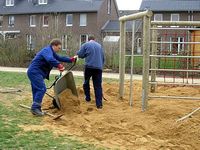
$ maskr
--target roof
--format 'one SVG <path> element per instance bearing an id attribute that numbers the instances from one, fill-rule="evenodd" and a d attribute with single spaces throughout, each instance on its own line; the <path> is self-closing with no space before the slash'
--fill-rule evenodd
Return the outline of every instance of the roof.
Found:
<path id="1" fill-rule="evenodd" d="M 65 12 L 97 12 L 100 8 L 103 2 L 103 0 L 49 0 L 47 5 L 42 5 L 34 4 L 35 1 L 38 1 L 36 0 L 15 0 L 15 6 L 5 6 L 5 2 L 4 0 L 0 0 L 0 14 L 25 14 L 42 13 L 46 13 Z"/>
<path id="2" fill-rule="evenodd" d="M 109 20 L 102 28 L 102 32 L 120 32 L 120 25 L 119 20 Z M 132 28 L 133 22 L 131 21 L 127 21 L 126 24 L 126 31 L 131 32 L 132 32 Z M 135 31 L 137 32 L 141 24 L 141 21 L 139 20 L 137 20 L 135 26 Z"/>
<path id="3" fill-rule="evenodd" d="M 200 0 L 143 0 L 140 7 L 140 10 L 144 10 L 148 9 L 154 11 L 200 11 Z"/>

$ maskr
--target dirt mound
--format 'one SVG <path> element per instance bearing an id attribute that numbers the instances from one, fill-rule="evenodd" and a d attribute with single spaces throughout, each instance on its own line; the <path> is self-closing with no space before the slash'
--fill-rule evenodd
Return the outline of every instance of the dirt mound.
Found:
<path id="1" fill-rule="evenodd" d="M 70 89 L 67 89 L 65 90 L 61 93 L 58 95 L 61 106 L 61 110 L 64 114 L 81 113 L 80 106 L 80 101 L 77 96 L 73 95 Z"/>
<path id="2" fill-rule="evenodd" d="M 133 98 L 134 98 L 133 107 L 129 107 L 129 83 L 126 83 L 125 88 L 125 95 L 123 100 L 118 99 L 118 83 L 113 83 L 103 84 L 104 96 L 109 101 L 103 101 L 103 109 L 100 110 L 96 109 L 94 95 L 91 96 L 92 100 L 89 104 L 85 102 L 82 87 L 78 88 L 79 99 L 71 95 L 70 91 L 66 91 L 61 94 L 61 101 L 63 108 L 64 116 L 59 120 L 54 121 L 48 116 L 43 118 L 44 124 L 43 126 L 24 126 L 24 130 L 31 130 L 35 129 L 40 130 L 45 130 L 47 129 L 51 131 L 56 135 L 74 135 L 80 138 L 80 140 L 93 143 L 98 145 L 102 145 L 110 148 L 129 149 L 199 149 L 200 145 L 200 125 L 200 117 L 199 119 L 200 112 L 197 112 L 193 117 L 177 123 L 176 120 L 200 106 L 199 101 L 185 100 L 163 100 L 153 99 L 149 100 L 148 110 L 145 112 L 141 112 L 141 81 L 134 81 Z M 200 91 L 195 87 L 169 87 L 159 86 L 154 94 L 155 95 L 186 95 L 190 96 L 195 95 L 195 97 L 200 97 Z M 45 98 L 43 108 L 51 106 L 51 99 L 45 95 Z M 52 113 L 61 113 L 57 110 L 52 110 Z"/>

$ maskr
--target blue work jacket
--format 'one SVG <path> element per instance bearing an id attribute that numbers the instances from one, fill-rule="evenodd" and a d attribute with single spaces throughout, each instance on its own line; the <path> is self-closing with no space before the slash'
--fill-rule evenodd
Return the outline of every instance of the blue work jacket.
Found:
<path id="1" fill-rule="evenodd" d="M 54 67 L 58 67 L 58 64 L 60 64 L 60 62 L 66 62 L 71 63 L 71 61 L 69 57 L 64 56 L 60 56 L 56 54 L 50 45 L 46 47 L 45 47 L 38 52 L 34 58 L 29 66 L 28 71 L 29 73 L 33 73 L 40 74 L 42 75 L 44 79 L 49 79 L 49 75 L 52 68 Z"/>
<path id="2" fill-rule="evenodd" d="M 103 70 L 104 60 L 104 51 L 101 45 L 95 41 L 93 40 L 89 40 L 91 41 L 87 42 L 81 46 L 80 50 L 77 53 L 78 57 L 81 58 L 85 58 L 85 66 L 88 68 L 98 69 Z"/>

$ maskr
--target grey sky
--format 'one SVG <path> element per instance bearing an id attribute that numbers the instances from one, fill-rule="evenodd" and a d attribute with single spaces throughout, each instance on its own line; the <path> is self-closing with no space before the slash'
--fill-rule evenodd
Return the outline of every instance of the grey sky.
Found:
<path id="1" fill-rule="evenodd" d="M 119 10 L 138 10 L 142 0 L 116 0 L 118 5 Z"/>

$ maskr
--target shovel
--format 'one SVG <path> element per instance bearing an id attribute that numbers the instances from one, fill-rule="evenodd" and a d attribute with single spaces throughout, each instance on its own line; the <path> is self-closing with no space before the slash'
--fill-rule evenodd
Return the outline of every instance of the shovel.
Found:
<path id="1" fill-rule="evenodd" d="M 48 112 L 45 112 L 45 114 L 51 117 L 53 117 L 53 120 L 56 120 L 63 116 L 63 114 L 58 115 L 54 115 Z M 21 104 L 19 105 L 24 108 L 31 109 L 31 107 Z"/>

